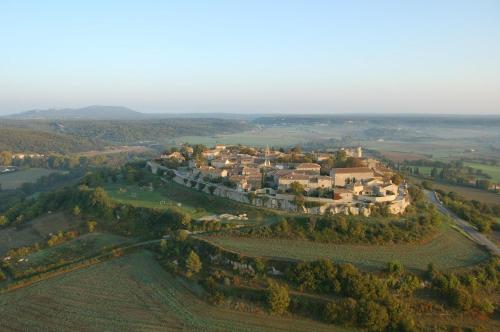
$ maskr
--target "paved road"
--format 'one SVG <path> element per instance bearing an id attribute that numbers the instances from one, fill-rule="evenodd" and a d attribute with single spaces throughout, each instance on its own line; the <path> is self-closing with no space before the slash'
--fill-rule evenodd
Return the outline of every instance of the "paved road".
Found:
<path id="1" fill-rule="evenodd" d="M 480 245 L 485 247 L 493 254 L 500 256 L 500 248 L 496 244 L 489 240 L 486 236 L 475 229 L 474 227 L 464 220 L 460 218 L 442 204 L 437 198 L 435 192 L 431 191 L 425 190 L 425 192 L 428 198 L 437 208 L 441 212 L 446 215 L 450 216 L 457 226 L 469 235 L 472 240 Z"/>

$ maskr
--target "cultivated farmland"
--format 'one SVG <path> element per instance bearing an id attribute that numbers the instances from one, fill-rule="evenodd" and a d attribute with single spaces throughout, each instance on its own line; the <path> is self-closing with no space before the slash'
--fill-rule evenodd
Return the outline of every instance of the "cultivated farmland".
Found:
<path id="1" fill-rule="evenodd" d="M 0 230 L 0 255 L 4 255 L 9 249 L 24 246 L 28 246 L 45 239 L 51 233 L 62 231 L 77 227 L 79 222 L 73 217 L 67 214 L 62 213 L 47 214 L 16 227 L 13 226 Z"/>
<path id="2" fill-rule="evenodd" d="M 111 234 L 95 233 L 90 233 L 67 242 L 32 253 L 26 256 L 24 260 L 12 264 L 12 269 L 16 271 L 23 272 L 28 270 L 55 264 L 63 264 L 72 262 L 86 257 L 90 257 L 98 254 L 102 251 L 113 247 L 117 245 L 125 243 L 127 239 L 123 237 Z"/>
<path id="3" fill-rule="evenodd" d="M 169 274 L 159 266 L 150 252 L 142 251 L 136 253 L 52 278 L 25 288 L 3 294 L 0 298 L 0 320 L 2 324 L 2 330 L 11 331 L 27 330 L 90 331 L 143 331 L 188 330 L 219 331 L 223 330 L 240 331 L 332 331 L 332 326 L 301 319 L 285 318 L 253 313 L 238 312 L 209 305 L 195 297 L 192 292 L 201 292 L 197 287 Z"/>
<path id="4" fill-rule="evenodd" d="M 0 174 L 0 183 L 2 189 L 16 189 L 20 187 L 24 183 L 30 183 L 34 182 L 39 178 L 50 174 L 58 171 L 48 169 L 40 168 L 28 168 L 30 169 L 21 170 L 5 174 Z"/>
<path id="5" fill-rule="evenodd" d="M 478 263 L 488 258 L 488 254 L 469 240 L 446 224 L 438 235 L 425 244 L 372 245 L 330 244 L 301 240 L 244 238 L 246 237 L 210 237 L 206 236 L 202 238 L 227 249 L 251 256 L 260 256 L 270 258 L 300 260 L 313 260 L 327 258 L 332 259 L 337 262 L 352 263 L 362 269 L 373 270 L 385 268 L 390 261 L 399 261 L 409 269 L 420 270 L 425 270 L 431 261 L 438 269 L 453 269 L 467 267 Z"/>

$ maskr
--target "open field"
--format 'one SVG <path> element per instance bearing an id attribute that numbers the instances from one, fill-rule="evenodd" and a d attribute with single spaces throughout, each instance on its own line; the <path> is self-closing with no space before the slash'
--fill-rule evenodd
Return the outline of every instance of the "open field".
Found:
<path id="1" fill-rule="evenodd" d="M 219 135 L 214 137 L 188 136 L 179 137 L 174 140 L 177 143 L 185 142 L 193 144 L 203 144 L 212 146 L 218 143 L 227 144 L 241 144 L 255 146 L 265 146 L 267 145 L 277 147 L 294 145 L 317 139 L 318 137 L 325 138 L 340 138 L 343 132 L 337 128 L 333 131 L 331 127 L 325 127 L 301 125 L 296 126 L 276 127 L 271 127 L 257 128 L 252 130 L 234 134 Z"/>
<path id="2" fill-rule="evenodd" d="M 177 145 L 181 143 L 202 144 L 212 146 L 217 143 L 230 144 L 239 144 L 259 146 L 284 147 L 315 142 L 324 144 L 323 148 L 329 148 L 331 138 L 337 140 L 336 144 L 356 145 L 360 144 L 364 147 L 382 152 L 386 157 L 395 161 L 423 159 L 430 159 L 445 160 L 465 158 L 471 159 L 478 158 L 483 158 L 500 160 L 499 152 L 493 148 L 498 140 L 497 127 L 472 126 L 468 127 L 446 123 L 441 126 L 437 125 L 418 124 L 410 123 L 405 120 L 399 122 L 390 121 L 390 124 L 382 124 L 378 121 L 372 122 L 363 120 L 343 118 L 333 122 L 312 123 L 288 121 L 286 116 L 282 119 L 258 125 L 255 129 L 232 134 L 226 134 L 211 136 L 183 136 L 175 138 L 166 139 L 164 143 L 168 145 Z"/>
<path id="3" fill-rule="evenodd" d="M 200 144 L 212 146 L 218 143 L 227 144 L 240 144 L 258 146 L 285 147 L 310 142 L 327 141 L 331 139 L 341 140 L 346 137 L 355 137 L 356 139 L 345 144 L 350 145 L 360 144 L 366 148 L 378 150 L 388 158 L 395 161 L 426 159 L 447 160 L 465 158 L 489 158 L 500 159 L 499 153 L 493 150 L 490 145 L 475 141 L 472 137 L 485 135 L 480 130 L 474 129 L 469 132 L 470 137 L 464 137 L 464 128 L 455 130 L 451 128 L 433 129 L 423 129 L 417 133 L 408 128 L 407 135 L 400 133 L 400 139 L 396 138 L 381 140 L 374 138 L 367 138 L 364 131 L 371 128 L 361 123 L 346 123 L 331 124 L 270 126 L 259 127 L 252 130 L 234 134 L 217 135 L 212 137 L 204 136 L 183 136 L 168 140 L 167 144 L 177 145 L 181 143 Z"/>
<path id="4" fill-rule="evenodd" d="M 150 191 L 137 185 L 119 184 L 111 184 L 105 186 L 106 191 L 111 198 L 116 201 L 123 204 L 127 204 L 138 207 L 142 207 L 158 209 L 165 209 L 169 207 L 176 206 L 185 210 L 188 212 L 195 212 L 191 207 L 179 205 L 174 201 L 168 199 L 157 189 Z"/>
<path id="5" fill-rule="evenodd" d="M 425 159 L 429 159 L 429 155 L 420 154 L 416 153 L 409 152 L 393 151 L 389 151 L 381 150 L 380 153 L 386 158 L 392 161 L 396 162 L 411 161 Z"/>
<path id="6" fill-rule="evenodd" d="M 62 230 L 66 230 L 77 227 L 78 223 L 74 218 L 61 212 L 61 213 L 48 214 L 32 220 L 23 224 L 18 227 L 11 226 L 0 230 L 0 255 L 4 255 L 9 249 L 18 247 L 31 245 L 39 241 L 46 239 L 49 234 Z"/>
<path id="7" fill-rule="evenodd" d="M 489 257 L 487 253 L 472 242 L 446 224 L 438 235 L 428 242 L 423 244 L 379 245 L 335 244 L 320 243 L 302 240 L 245 238 L 246 237 L 202 237 L 215 244 L 227 249 L 251 256 L 260 256 L 270 258 L 300 260 L 313 260 L 327 258 L 332 259 L 337 262 L 351 263 L 365 270 L 375 270 L 385 268 L 390 261 L 400 261 L 407 269 L 420 270 L 425 270 L 431 261 L 437 268 L 446 270 L 467 267 L 483 261 Z"/>
<path id="8" fill-rule="evenodd" d="M 67 263 L 86 257 L 94 256 L 100 253 L 101 251 L 114 246 L 125 243 L 127 239 L 123 237 L 111 234 L 95 233 L 89 233 L 67 242 L 32 253 L 25 257 L 25 260 L 21 262 L 16 262 L 12 264 L 12 269 L 19 271 L 25 271 L 32 268 L 36 268 L 40 266 L 45 266 L 62 262 Z"/>
<path id="9" fill-rule="evenodd" d="M 331 326 L 303 319 L 283 318 L 263 314 L 238 312 L 209 305 L 196 298 L 192 292 L 202 292 L 199 288 L 171 275 L 161 268 L 150 252 L 141 251 L 136 253 L 48 279 L 34 285 L 4 294 L 0 298 L 0 319 L 3 331 L 37 330 L 49 331 L 53 330 L 62 331 L 163 331 L 167 330 L 238 331 L 330 331 L 338 329 Z"/>
<path id="10" fill-rule="evenodd" d="M 430 177 L 431 173 L 431 172 L 434 167 L 426 166 L 421 166 L 411 165 L 407 165 L 412 168 L 414 168 L 412 169 L 418 168 L 420 174 L 427 177 Z M 439 173 L 441 170 L 441 168 L 436 168 Z"/>
<path id="11" fill-rule="evenodd" d="M 483 173 L 490 175 L 492 178 L 491 180 L 496 183 L 500 183 L 500 166 L 487 165 L 479 163 L 465 162 L 464 165 L 475 169 L 479 169 L 483 171 Z"/>
<path id="12" fill-rule="evenodd" d="M 452 191 L 457 193 L 470 200 L 476 200 L 480 201 L 484 203 L 489 203 L 496 204 L 500 203 L 500 194 L 498 194 L 474 188 L 442 183 L 435 182 L 427 179 L 427 181 L 432 182 L 432 187 L 435 189 L 439 189 L 448 192 Z M 410 179 L 415 182 L 419 183 L 423 181 L 423 179 L 411 176 Z"/>
<path id="13" fill-rule="evenodd" d="M 405 141 L 401 140 L 393 140 L 377 141 L 373 140 L 360 142 L 362 146 L 379 151 L 388 158 L 397 161 L 423 159 L 432 159 L 445 161 L 451 159 L 482 157 L 487 158 L 499 158 L 498 153 L 493 152 L 487 145 L 481 144 L 473 141 L 458 139 L 448 139 L 427 138 L 414 141 L 412 140 Z M 474 153 L 467 150 L 472 148 L 476 151 Z"/>
<path id="14" fill-rule="evenodd" d="M 209 215 L 226 213 L 235 214 L 247 213 L 249 217 L 249 223 L 262 222 L 272 219 L 279 213 L 269 211 L 207 194 L 175 183 L 164 183 L 160 188 L 155 188 L 153 192 L 141 188 L 135 185 L 115 184 L 105 186 L 106 190 L 112 199 L 122 203 L 137 206 L 162 209 L 170 207 L 176 207 L 189 213 L 195 218 L 198 218 Z"/>
<path id="15" fill-rule="evenodd" d="M 95 150 L 78 153 L 75 155 L 89 157 L 93 157 L 99 155 L 113 154 L 120 153 L 130 152 L 133 153 L 138 153 L 153 152 L 153 150 L 145 146 L 123 146 L 119 147 L 115 147 L 106 149 L 99 151 L 100 150 Z"/>
<path id="16" fill-rule="evenodd" d="M 448 184 L 439 183 L 431 181 L 433 189 L 439 189 L 448 192 L 452 191 L 457 193 L 470 200 L 477 200 L 485 203 L 500 204 L 500 194 L 498 194 L 474 188 L 454 185 Z M 420 183 L 422 180 L 418 178 L 412 177 L 411 179 Z"/>
<path id="17" fill-rule="evenodd" d="M 39 178 L 50 174 L 55 172 L 59 172 L 59 171 L 41 168 L 30 168 L 28 169 L 20 170 L 10 173 L 0 175 L 0 183 L 2 189 L 16 189 L 20 187 L 23 183 L 30 182 L 28 183 L 35 182 Z"/>

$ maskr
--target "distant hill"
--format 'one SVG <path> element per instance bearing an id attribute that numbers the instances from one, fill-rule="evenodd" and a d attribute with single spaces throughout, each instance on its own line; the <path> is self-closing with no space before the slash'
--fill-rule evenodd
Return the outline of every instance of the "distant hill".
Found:
<path id="1" fill-rule="evenodd" d="M 23 119 L 1 118 L 0 123 L 0 132 L 10 128 L 27 129 L 70 136 L 74 138 L 92 141 L 98 140 L 104 141 L 108 144 L 142 144 L 146 142 L 164 142 L 176 137 L 187 136 L 210 136 L 243 132 L 256 127 L 247 121 L 241 120 L 205 118 L 156 118 L 134 119 L 60 119 Z M 23 138 L 16 135 L 18 139 Z"/>
<path id="2" fill-rule="evenodd" d="M 46 154 L 47 153 L 66 153 L 79 152 L 99 149 L 104 147 L 104 143 L 96 139 L 93 140 L 85 138 L 68 135 L 24 128 L 14 128 L 0 127 L 0 151 L 25 152 L 30 152 Z"/>
<path id="3" fill-rule="evenodd" d="M 145 113 L 133 110 L 129 108 L 120 106 L 109 106 L 95 105 L 82 108 L 41 109 L 30 110 L 18 113 L 2 116 L 0 118 L 8 119 L 27 120 L 133 120 L 156 119 L 189 118 L 211 118 L 235 120 L 241 120 L 250 121 L 259 116 L 265 116 L 265 114 L 248 114 L 226 113 L 219 113 L 215 112 L 209 113 Z"/>
<path id="4" fill-rule="evenodd" d="M 60 120 L 75 120 L 79 119 L 84 120 L 101 120 L 105 119 L 109 120 L 116 119 L 127 120 L 142 119 L 146 117 L 144 113 L 138 112 L 125 107 L 117 106 L 107 106 L 96 105 L 88 107 L 78 108 L 50 109 L 42 110 L 32 110 L 6 116 L 6 118 L 15 119 Z"/>

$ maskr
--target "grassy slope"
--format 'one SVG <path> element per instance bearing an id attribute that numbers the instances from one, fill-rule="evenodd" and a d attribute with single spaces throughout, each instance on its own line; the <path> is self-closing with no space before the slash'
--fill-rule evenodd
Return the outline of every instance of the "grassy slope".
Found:
<path id="1" fill-rule="evenodd" d="M 451 269 L 465 267 L 475 264 L 487 258 L 487 253 L 446 224 L 438 235 L 427 243 L 423 244 L 379 245 L 330 244 L 281 239 L 266 239 L 231 237 L 211 237 L 207 239 L 224 248 L 239 252 L 246 255 L 299 260 L 312 260 L 324 258 L 330 258 L 338 262 L 347 262 L 352 263 L 363 269 L 370 270 L 385 268 L 388 262 L 396 260 L 400 262 L 410 269 L 425 270 L 429 262 L 433 262 L 438 269 Z"/>
<path id="2" fill-rule="evenodd" d="M 22 170 L 0 175 L 0 183 L 2 189 L 16 189 L 20 187 L 23 183 L 30 182 L 35 182 L 39 178 L 50 174 L 58 171 L 40 168 L 31 168 Z"/>
<path id="3" fill-rule="evenodd" d="M 193 189 L 174 183 L 163 184 L 161 188 L 155 188 L 153 192 L 142 189 L 134 185 L 121 184 L 107 185 L 105 188 L 111 198 L 119 202 L 144 207 L 161 209 L 174 206 L 192 214 L 195 219 L 206 215 L 227 213 L 236 214 L 247 213 L 249 217 L 249 223 L 273 220 L 279 212 L 270 212 L 269 210 L 261 209 L 203 193 Z M 120 193 L 119 188 L 126 190 Z"/>
<path id="4" fill-rule="evenodd" d="M 178 205 L 177 202 L 170 199 L 157 190 L 152 192 L 146 189 L 141 188 L 136 185 L 118 184 L 116 185 L 107 185 L 105 189 L 112 199 L 120 203 L 132 205 L 138 207 L 142 207 L 160 209 L 164 209 L 175 206 L 185 211 L 193 214 L 194 215 L 201 213 L 189 205 L 183 205 L 185 204 Z"/>
<path id="5" fill-rule="evenodd" d="M 194 297 L 184 282 L 165 272 L 155 261 L 152 254 L 144 250 L 127 256 L 49 279 L 41 283 L 2 295 L 0 299 L 0 319 L 4 330 L 47 330 L 72 331 L 85 329 L 87 331 L 145 331 L 175 330 L 258 331 L 332 331 L 334 327 L 315 322 L 299 319 L 277 317 L 261 314 L 237 312 L 208 305 Z"/>

